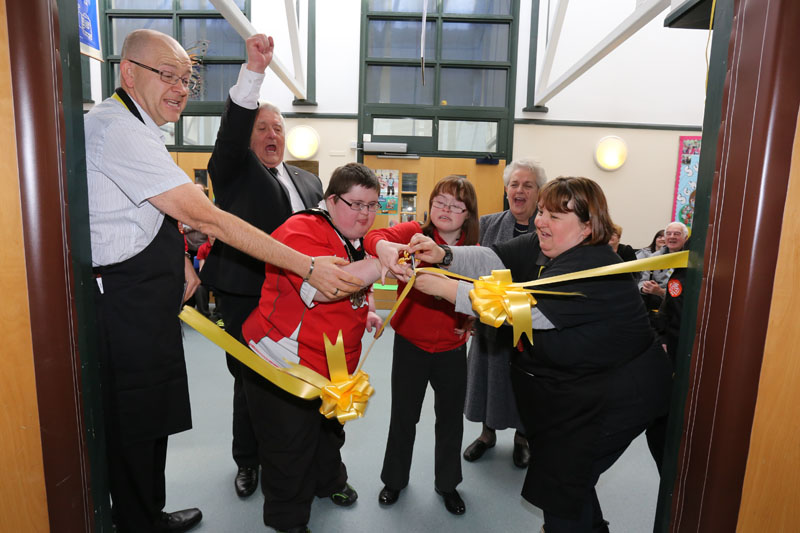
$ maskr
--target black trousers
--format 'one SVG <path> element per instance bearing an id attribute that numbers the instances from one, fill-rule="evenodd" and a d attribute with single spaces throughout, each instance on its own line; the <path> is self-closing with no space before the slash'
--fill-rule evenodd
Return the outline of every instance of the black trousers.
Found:
<path id="1" fill-rule="evenodd" d="M 342 488 L 347 480 L 347 470 L 341 459 L 340 450 L 345 441 L 344 429 L 337 419 L 327 419 L 319 412 L 320 400 L 302 400 L 282 390 L 245 366 L 243 372 L 244 387 L 258 443 L 258 455 L 262 469 L 261 486 L 264 497 L 264 522 L 267 526 L 282 530 L 307 524 L 309 520 L 311 507 L 314 497 L 327 497 Z"/>
<path id="2" fill-rule="evenodd" d="M 165 505 L 166 500 L 165 487 L 165 468 L 168 437 L 125 444 L 121 443 L 116 432 L 107 426 L 107 454 L 110 490 L 113 497 L 112 518 L 118 533 L 143 533 L 156 532 L 156 522 Z"/>
<path id="3" fill-rule="evenodd" d="M 611 467 L 627 448 L 632 441 L 645 430 L 646 424 L 603 437 L 597 442 L 594 448 L 594 461 L 592 465 L 592 488 L 584 500 L 580 517 L 576 519 L 568 519 L 559 517 L 547 511 L 543 511 L 546 533 L 609 533 L 608 525 L 604 520 L 596 492 L 595 487 L 600 475 Z"/>
<path id="4" fill-rule="evenodd" d="M 385 485 L 393 489 L 401 489 L 408 486 L 416 428 L 429 381 L 434 391 L 435 429 L 435 485 L 441 492 L 451 492 L 462 481 L 461 460 L 461 450 L 463 431 L 463 409 L 466 392 L 466 344 L 447 352 L 430 353 L 417 347 L 399 334 L 395 334 L 391 382 L 392 388 L 392 401 L 390 425 L 381 478 Z"/>
<path id="5" fill-rule="evenodd" d="M 245 366 L 229 354 L 226 354 L 226 360 L 229 371 L 234 379 L 233 398 L 232 445 L 232 456 L 238 467 L 255 467 L 259 466 L 258 453 L 258 446 L 255 433 L 248 408 L 248 403 L 243 384 L 242 372 Z M 217 290 L 215 293 L 221 301 L 220 312 L 223 318 L 226 332 L 238 340 L 242 340 L 241 329 L 244 322 L 250 314 L 258 305 L 259 297 L 233 294 Z"/>

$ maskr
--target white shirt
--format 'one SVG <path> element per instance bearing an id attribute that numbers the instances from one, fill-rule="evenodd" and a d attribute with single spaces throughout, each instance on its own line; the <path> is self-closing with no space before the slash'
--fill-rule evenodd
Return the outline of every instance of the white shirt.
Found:
<path id="1" fill-rule="evenodd" d="M 92 257 L 93 266 L 111 265 L 135 256 L 151 243 L 162 225 L 164 214 L 153 206 L 147 199 L 192 181 L 175 163 L 166 148 L 162 131 L 140 106 L 136 105 L 144 120 L 144 124 L 116 99 L 109 98 L 93 108 L 85 117 L 85 135 L 88 195 Z"/>

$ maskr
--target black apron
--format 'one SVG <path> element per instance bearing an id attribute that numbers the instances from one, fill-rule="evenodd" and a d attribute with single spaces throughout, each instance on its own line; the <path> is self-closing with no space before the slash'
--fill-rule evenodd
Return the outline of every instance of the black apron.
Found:
<path id="1" fill-rule="evenodd" d="M 95 275 L 99 277 L 96 292 L 97 325 L 99 330 L 103 394 L 107 428 L 114 431 L 124 443 L 156 439 L 192 428 L 187 378 L 178 312 L 182 309 L 184 285 L 184 242 L 174 219 L 166 216 L 154 240 L 137 255 L 117 264 L 94 268 Z"/>

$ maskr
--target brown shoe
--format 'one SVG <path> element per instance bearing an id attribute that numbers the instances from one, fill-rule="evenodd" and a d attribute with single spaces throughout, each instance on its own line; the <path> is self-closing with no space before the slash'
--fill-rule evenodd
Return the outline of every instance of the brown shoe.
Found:
<path id="1" fill-rule="evenodd" d="M 464 459 L 470 462 L 473 462 L 481 458 L 487 450 L 495 446 L 497 440 L 495 439 L 488 443 L 478 438 L 466 448 L 463 454 Z"/>

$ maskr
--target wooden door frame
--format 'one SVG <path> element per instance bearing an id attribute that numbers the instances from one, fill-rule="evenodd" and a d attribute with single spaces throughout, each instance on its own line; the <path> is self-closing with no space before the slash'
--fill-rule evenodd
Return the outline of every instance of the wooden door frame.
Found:
<path id="1" fill-rule="evenodd" d="M 90 468 L 89 454 L 95 444 L 102 441 L 102 418 L 98 410 L 96 368 L 89 345 L 92 335 L 91 264 L 85 172 L 77 5 L 73 0 L 6 2 L 11 52 L 11 70 L 18 158 L 24 248 L 26 259 L 36 390 L 38 400 L 45 482 L 50 530 L 62 532 L 95 532 L 95 506 L 90 489 L 96 480 L 101 490 L 104 486 L 98 475 L 105 461 Z"/>

